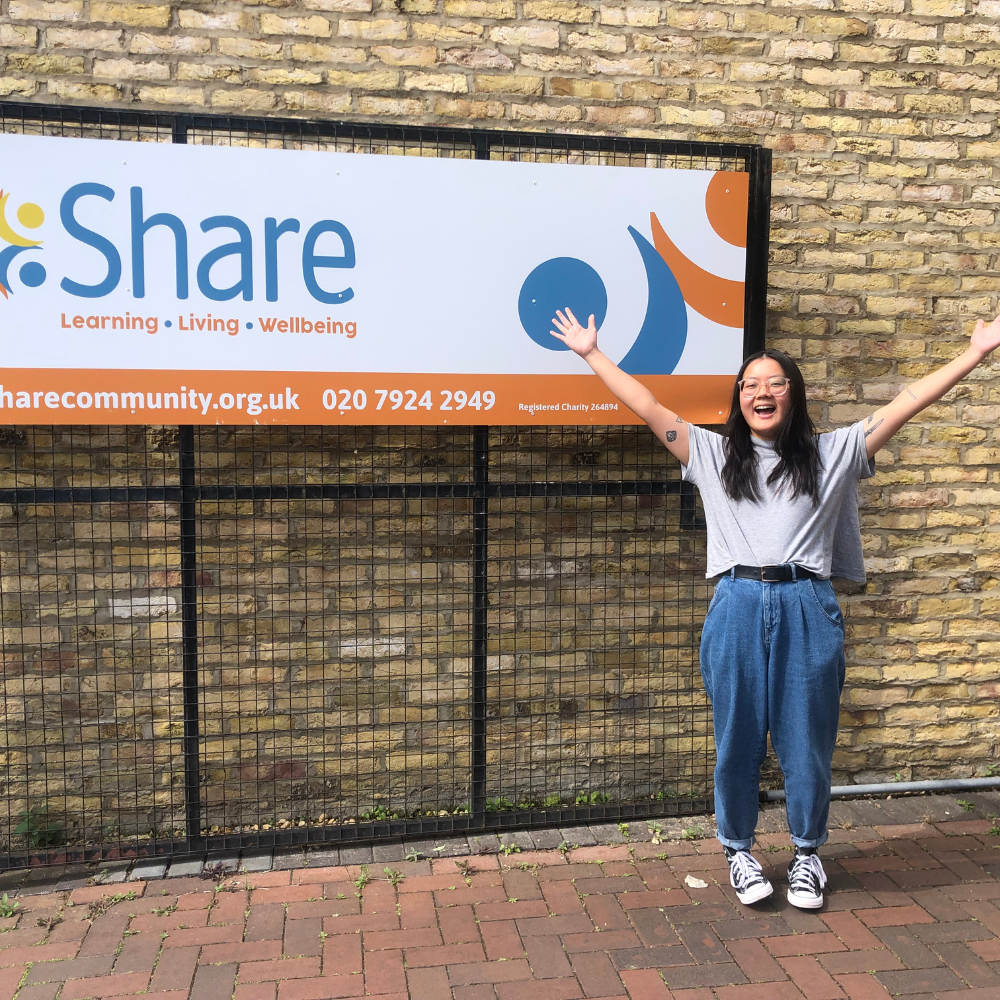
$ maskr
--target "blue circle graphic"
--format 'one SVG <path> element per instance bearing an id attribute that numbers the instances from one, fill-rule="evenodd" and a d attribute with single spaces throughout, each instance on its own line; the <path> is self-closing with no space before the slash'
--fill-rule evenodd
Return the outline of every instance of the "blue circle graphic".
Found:
<path id="1" fill-rule="evenodd" d="M 172 326 L 172 321 L 168 320 L 166 320 L 164 324 L 166 328 L 171 328 Z"/>
<path id="2" fill-rule="evenodd" d="M 569 307 L 580 322 L 586 324 L 590 315 L 594 315 L 597 328 L 601 327 L 606 316 L 608 299 L 605 286 L 598 272 L 584 261 L 570 257 L 551 258 L 537 266 L 524 281 L 518 298 L 518 311 L 521 324 L 527 334 L 535 343 L 549 350 L 563 351 L 569 349 L 549 333 L 553 328 L 552 320 L 557 310 Z"/>
<path id="3" fill-rule="evenodd" d="M 18 273 L 22 283 L 28 287 L 38 287 L 46 280 L 46 271 L 43 265 L 36 261 L 31 261 L 24 264 L 20 269 Z"/>
<path id="4" fill-rule="evenodd" d="M 244 325 L 246 325 L 246 329 L 253 329 L 253 324 L 252 322 L 248 322 Z"/>

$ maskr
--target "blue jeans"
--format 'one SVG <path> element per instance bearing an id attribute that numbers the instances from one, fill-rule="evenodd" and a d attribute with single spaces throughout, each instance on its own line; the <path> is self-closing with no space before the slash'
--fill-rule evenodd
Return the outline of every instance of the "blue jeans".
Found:
<path id="1" fill-rule="evenodd" d="M 830 582 L 813 578 L 772 584 L 725 576 L 718 582 L 704 625 L 700 651 L 701 673 L 712 705 L 717 759 L 715 771 L 715 805 L 719 841 L 733 849 L 747 849 L 753 844 L 758 811 L 760 768 L 765 758 L 768 730 L 784 776 L 788 825 L 794 845 L 816 848 L 826 842 L 830 796 L 832 759 L 839 721 L 839 703 L 845 675 L 843 618 Z"/>

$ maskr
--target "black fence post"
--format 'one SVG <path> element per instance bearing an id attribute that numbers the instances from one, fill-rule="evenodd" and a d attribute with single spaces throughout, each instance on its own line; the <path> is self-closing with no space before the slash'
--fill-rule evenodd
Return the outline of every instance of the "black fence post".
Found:
<path id="1" fill-rule="evenodd" d="M 475 426 L 473 437 L 473 472 L 474 484 L 473 507 L 473 646 L 472 671 L 472 822 L 475 827 L 484 828 L 486 820 L 486 713 L 487 691 L 487 595 L 488 573 L 488 539 L 489 427 Z"/>
<path id="2" fill-rule="evenodd" d="M 183 733 L 185 819 L 187 847 L 192 851 L 196 850 L 201 836 L 199 697 L 197 578 L 197 538 L 194 428 L 189 425 L 179 427 L 179 455 L 181 492 L 180 513 L 180 527 L 182 642 Z"/>

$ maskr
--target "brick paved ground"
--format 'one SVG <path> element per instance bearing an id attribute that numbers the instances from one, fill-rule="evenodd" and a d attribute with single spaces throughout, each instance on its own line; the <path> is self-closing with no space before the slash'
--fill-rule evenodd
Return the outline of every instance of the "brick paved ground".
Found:
<path id="1" fill-rule="evenodd" d="M 832 890 L 822 913 L 802 913 L 784 902 L 782 878 L 789 856 L 778 810 L 769 812 L 759 850 L 779 888 L 773 899 L 750 910 L 734 900 L 720 846 L 711 839 L 653 841 L 647 824 L 631 824 L 627 843 L 368 864 L 364 886 L 361 865 L 302 864 L 302 856 L 278 858 L 271 869 L 215 879 L 188 876 L 94 885 L 85 882 L 134 874 L 73 871 L 4 876 L 19 905 L 16 915 L 0 921 L 0 1000 L 78 1000 L 139 994 L 150 1000 L 298 1000 L 366 996 L 392 1000 L 557 1000 L 616 997 L 634 1000 L 875 1000 L 891 996 L 917 1000 L 1000 1000 L 1000 836 L 991 835 L 998 797 L 977 795 L 962 801 L 949 797 L 835 804 L 831 842 L 823 851 Z M 531 834 L 535 841 L 598 839 L 584 829 Z M 687 875 L 708 883 L 704 889 L 685 885 Z M 624 839 L 614 827 L 604 829 L 609 839 Z"/>

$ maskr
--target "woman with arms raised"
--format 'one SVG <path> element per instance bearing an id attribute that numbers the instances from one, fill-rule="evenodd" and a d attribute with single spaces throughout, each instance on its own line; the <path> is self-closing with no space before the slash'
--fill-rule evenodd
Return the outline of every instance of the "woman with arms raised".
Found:
<path id="1" fill-rule="evenodd" d="M 707 576 L 719 578 L 705 621 L 700 650 L 701 673 L 712 705 L 717 758 L 715 773 L 716 822 L 738 898 L 747 905 L 765 898 L 774 890 L 750 851 L 754 841 L 759 793 L 759 770 L 765 756 L 768 731 L 784 774 L 788 823 L 794 850 L 787 896 L 792 905 L 811 910 L 822 906 L 826 876 L 816 851 L 826 841 L 832 766 L 845 668 L 843 618 L 829 578 L 833 575 L 864 581 L 856 498 L 857 480 L 874 474 L 874 455 L 904 423 L 950 390 L 1000 344 L 1000 319 L 977 324 L 964 354 L 906 388 L 894 400 L 852 426 L 817 436 L 807 411 L 805 383 L 796 362 L 778 350 L 766 350 L 747 358 L 736 377 L 728 420 L 721 435 L 690 425 L 599 351 L 594 316 L 584 328 L 568 308 L 553 319 L 553 335 L 584 359 L 620 401 L 636 413 L 682 464 L 682 477 L 700 489 L 707 521 Z"/>

